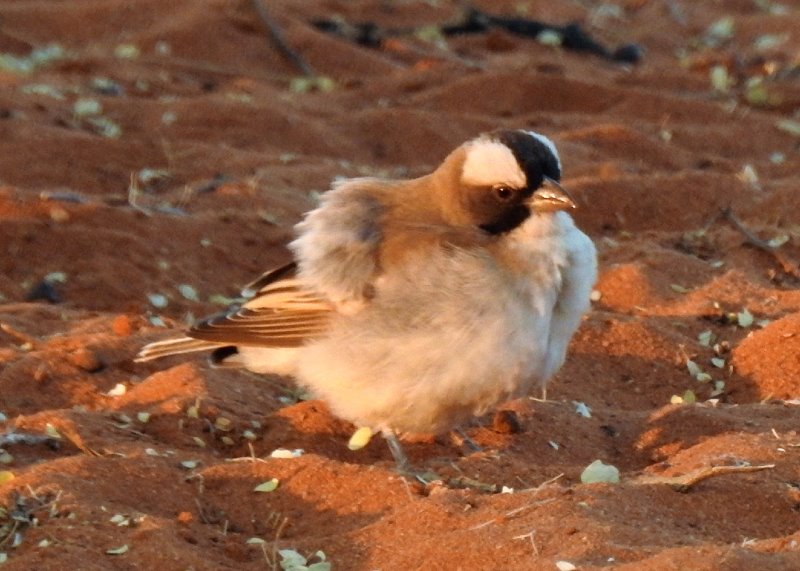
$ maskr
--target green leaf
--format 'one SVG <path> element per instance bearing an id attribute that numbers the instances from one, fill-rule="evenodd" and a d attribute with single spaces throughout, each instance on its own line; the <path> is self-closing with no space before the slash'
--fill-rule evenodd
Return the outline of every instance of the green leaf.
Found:
<path id="1" fill-rule="evenodd" d="M 737 313 L 736 317 L 738 325 L 743 328 L 750 327 L 754 322 L 754 318 L 752 314 L 745 308 L 742 312 Z"/>
<path id="2" fill-rule="evenodd" d="M 276 478 L 272 478 L 272 479 L 261 483 L 254 488 L 254 491 L 263 493 L 267 493 L 275 491 L 278 487 L 280 481 Z"/>
<path id="3" fill-rule="evenodd" d="M 47 423 L 45 428 L 45 432 L 49 438 L 60 439 L 62 438 L 59 432 L 58 431 L 51 423 Z"/>
<path id="4" fill-rule="evenodd" d="M 733 81 L 727 69 L 724 65 L 717 65 L 712 67 L 709 73 L 711 83 L 714 89 L 719 92 L 727 92 L 733 86 Z"/>
<path id="5" fill-rule="evenodd" d="M 592 483 L 618 483 L 620 480 L 619 471 L 615 466 L 606 464 L 598 459 L 593 462 L 586 467 L 581 474 L 581 482 L 585 484 Z"/>
<path id="6" fill-rule="evenodd" d="M 698 334 L 698 340 L 701 345 L 705 347 L 709 347 L 713 341 L 715 337 L 711 330 L 707 330 Z"/>
<path id="7" fill-rule="evenodd" d="M 789 237 L 786 233 L 773 238 L 768 241 L 769 246 L 773 248 L 778 248 L 783 245 L 789 241 Z"/>
<path id="8" fill-rule="evenodd" d="M 780 130 L 795 136 L 800 137 L 800 121 L 793 120 L 789 119 L 783 119 L 777 121 L 775 125 Z"/>
<path id="9" fill-rule="evenodd" d="M 180 294 L 186 299 L 192 301 L 199 301 L 199 297 L 196 289 L 192 286 L 188 284 L 181 284 L 177 286 L 177 288 Z"/>
<path id="10" fill-rule="evenodd" d="M 119 547 L 106 550 L 106 554 L 113 555 L 122 555 L 128 552 L 130 547 L 126 544 L 125 544 Z"/>
<path id="11" fill-rule="evenodd" d="M 284 549 L 277 551 L 281 557 L 280 566 L 285 571 L 298 571 L 306 568 L 307 559 L 296 551 L 291 549 Z"/>

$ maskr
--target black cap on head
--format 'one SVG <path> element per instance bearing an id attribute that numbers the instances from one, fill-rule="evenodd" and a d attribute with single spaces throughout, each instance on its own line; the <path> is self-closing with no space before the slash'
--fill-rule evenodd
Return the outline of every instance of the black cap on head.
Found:
<path id="1" fill-rule="evenodd" d="M 560 162 L 554 147 L 550 141 L 542 136 L 531 132 L 520 130 L 499 130 L 490 135 L 509 148 L 526 176 L 528 187 L 532 189 L 538 188 L 546 177 L 560 182 L 561 172 Z"/>

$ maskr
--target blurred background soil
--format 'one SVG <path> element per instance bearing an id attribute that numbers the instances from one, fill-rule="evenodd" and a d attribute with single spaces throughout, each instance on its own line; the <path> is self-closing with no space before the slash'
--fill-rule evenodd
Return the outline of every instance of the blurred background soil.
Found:
<path id="1" fill-rule="evenodd" d="M 0 406 L 0 434 L 51 435 L 48 442 L 0 445 L 0 569 L 280 569 L 276 548 L 324 554 L 334 570 L 697 569 L 800 569 L 800 435 L 800 271 L 800 4 L 795 0 L 664 0 L 473 2 L 491 15 L 579 26 L 609 52 L 631 43 L 641 47 L 639 63 L 568 49 L 554 32 L 529 39 L 497 27 L 470 35 L 445 35 L 446 27 L 464 21 L 464 3 L 446 0 L 287 0 L 264 3 L 287 43 L 320 77 L 308 78 L 271 40 L 252 2 L 244 0 L 99 0 L 69 1 L 8 0 L 0 4 Z M 345 447 L 353 427 L 332 417 L 320 401 L 302 401 L 289 380 L 211 369 L 197 356 L 136 365 L 131 358 L 144 343 L 167 337 L 201 315 L 219 310 L 262 270 L 287 260 L 292 227 L 334 178 L 366 175 L 409 177 L 426 173 L 463 140 L 498 127 L 535 129 L 549 135 L 561 149 L 565 184 L 578 199 L 577 222 L 597 241 L 602 269 L 592 310 L 574 339 L 567 363 L 551 385 L 546 402 L 529 399 L 509 403 L 522 431 L 483 418 L 467 431 L 484 452 L 468 454 L 446 437 L 421 437 L 407 447 L 414 463 L 450 478 L 470 478 L 514 493 L 417 485 L 400 479 L 380 438 L 358 453 Z M 714 475 L 680 493 L 666 479 L 710 467 L 770 466 L 760 471 Z M 314 26 L 321 19 L 346 28 L 371 22 L 383 35 L 367 46 Z M 596 458 L 620 468 L 620 484 L 580 484 L 581 471 Z M 270 458 L 276 448 L 305 451 L 299 458 Z M 276 491 L 256 493 L 255 486 L 276 478 Z M 576 402 L 590 407 L 590 417 L 576 413 Z"/>

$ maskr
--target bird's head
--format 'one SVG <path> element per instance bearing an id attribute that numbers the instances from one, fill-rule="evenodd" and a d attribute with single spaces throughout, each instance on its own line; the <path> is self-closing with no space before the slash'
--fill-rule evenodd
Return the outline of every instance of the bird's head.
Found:
<path id="1" fill-rule="evenodd" d="M 575 208 L 575 202 L 560 185 L 561 165 L 558 153 L 552 141 L 543 135 L 534 132 L 521 130 L 499 130 L 484 134 L 465 143 L 449 156 L 435 174 L 442 177 L 446 195 L 446 207 L 452 223 L 476 225 L 491 234 L 501 234 L 511 231 L 533 215 L 546 215 L 557 211 Z"/>

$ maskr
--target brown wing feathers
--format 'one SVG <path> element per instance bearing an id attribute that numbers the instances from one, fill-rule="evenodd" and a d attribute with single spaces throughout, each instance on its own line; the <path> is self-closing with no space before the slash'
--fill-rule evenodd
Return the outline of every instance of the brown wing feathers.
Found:
<path id="1" fill-rule="evenodd" d="M 330 310 L 325 311 L 315 310 L 264 309 L 253 311 L 244 307 L 236 312 L 225 316 L 208 319 L 196 324 L 188 333 L 192 338 L 222 344 L 259 346 L 268 347 L 293 347 L 301 345 L 305 340 L 322 334 L 326 331 L 331 314 Z"/>
<path id="2" fill-rule="evenodd" d="M 269 270 L 255 280 L 244 287 L 241 292 L 244 297 L 249 298 L 255 295 L 266 286 L 283 279 L 295 277 L 297 269 L 297 263 L 293 261 L 278 267 Z"/>
<path id="3" fill-rule="evenodd" d="M 198 323 L 188 331 L 188 337 L 213 343 L 267 347 L 296 347 L 308 339 L 325 333 L 334 309 L 332 305 L 312 292 L 303 289 L 293 276 L 297 264 L 291 263 L 266 273 L 242 291 L 255 296 L 240 307 L 223 315 L 213 316 Z"/>
<path id="4" fill-rule="evenodd" d="M 146 361 L 170 355 L 221 348 L 238 345 L 279 348 L 298 347 L 307 340 L 325 333 L 335 309 L 329 302 L 310 291 L 303 289 L 294 277 L 297 264 L 293 262 L 267 272 L 249 285 L 242 292 L 243 296 L 251 298 L 242 305 L 200 321 L 186 332 L 186 337 L 152 343 L 143 348 L 136 357 L 136 361 Z"/>
<path id="5" fill-rule="evenodd" d="M 188 337 L 173 339 L 151 343 L 142 348 L 135 358 L 135 362 L 143 362 L 168 356 L 208 350 L 213 349 L 220 346 L 218 344 Z"/>

